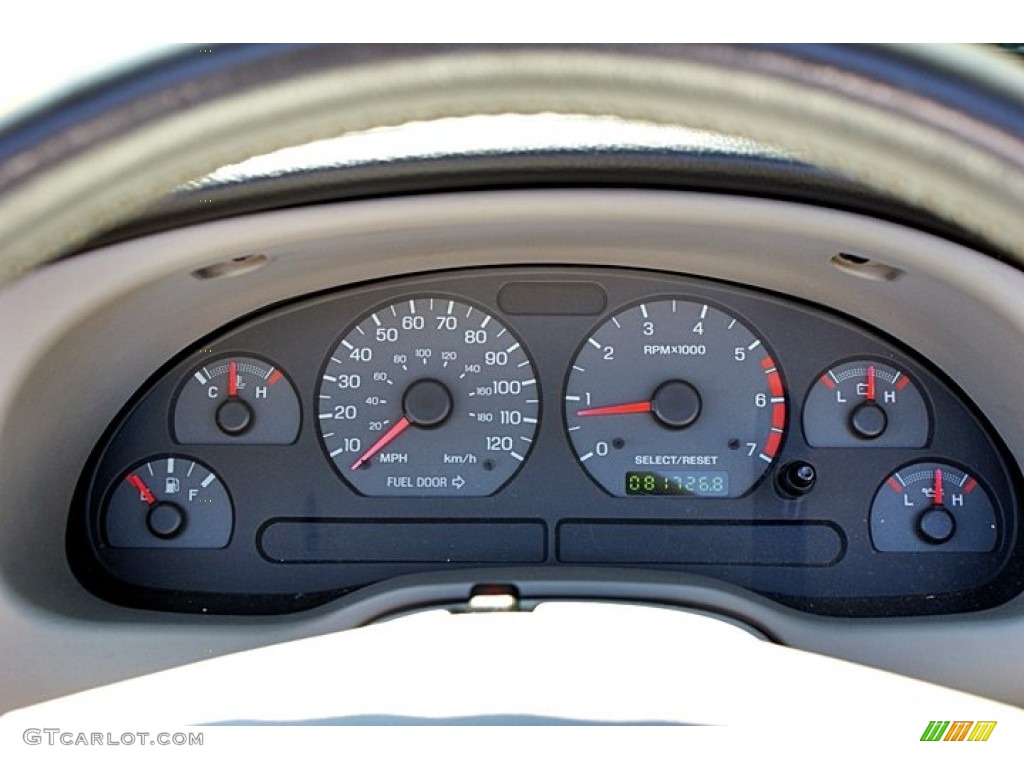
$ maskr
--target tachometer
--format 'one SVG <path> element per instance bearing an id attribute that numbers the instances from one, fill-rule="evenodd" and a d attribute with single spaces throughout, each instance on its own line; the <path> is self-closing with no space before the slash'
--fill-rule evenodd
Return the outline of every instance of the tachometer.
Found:
<path id="1" fill-rule="evenodd" d="M 567 429 L 580 462 L 594 480 L 615 496 L 651 495 L 718 497 L 742 497 L 764 474 L 778 453 L 786 425 L 786 397 L 780 373 L 764 342 L 738 319 L 708 304 L 684 299 L 667 299 L 638 304 L 610 318 L 583 343 L 572 364 L 565 395 Z"/>
<path id="2" fill-rule="evenodd" d="M 497 318 L 474 306 L 441 296 L 418 296 L 371 311 L 346 333 L 325 364 L 318 393 L 318 422 L 324 449 L 344 479 L 360 493 L 371 496 L 483 496 L 493 494 L 510 479 L 528 455 L 538 423 L 540 398 L 534 368 L 519 340 Z"/>

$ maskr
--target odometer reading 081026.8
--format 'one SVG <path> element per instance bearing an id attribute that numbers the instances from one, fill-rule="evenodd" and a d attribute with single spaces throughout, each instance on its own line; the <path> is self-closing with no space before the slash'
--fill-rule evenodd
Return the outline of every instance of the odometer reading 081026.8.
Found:
<path id="1" fill-rule="evenodd" d="M 737 318 L 704 302 L 681 299 L 665 299 L 638 304 L 611 317 L 583 342 L 572 365 L 565 393 L 566 426 L 580 463 L 594 480 L 608 492 L 617 496 L 652 495 L 664 496 L 737 497 L 746 494 L 765 473 L 779 452 L 786 424 L 786 396 L 781 376 L 765 343 Z"/>
<path id="2" fill-rule="evenodd" d="M 371 311 L 351 328 L 330 355 L 323 369 L 318 395 L 318 424 L 324 449 L 344 479 L 366 496 L 483 496 L 493 494 L 513 476 L 530 451 L 538 422 L 540 397 L 533 365 L 518 339 L 493 316 L 474 306 L 441 296 L 418 296 Z"/>

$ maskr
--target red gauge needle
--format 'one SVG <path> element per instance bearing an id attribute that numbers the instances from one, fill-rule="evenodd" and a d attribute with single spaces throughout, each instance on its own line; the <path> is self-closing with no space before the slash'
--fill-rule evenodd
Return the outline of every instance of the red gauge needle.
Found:
<path id="1" fill-rule="evenodd" d="M 875 402 L 875 391 L 876 387 L 875 380 L 875 367 L 869 365 L 867 375 L 868 375 L 867 388 L 867 402 Z"/>
<path id="2" fill-rule="evenodd" d="M 408 418 L 404 417 L 396 423 L 377 441 L 351 466 L 350 470 L 357 470 L 366 462 L 401 434 L 411 423 Z"/>
<path id="3" fill-rule="evenodd" d="M 155 497 L 138 475 L 133 473 L 127 477 L 128 482 L 140 492 L 141 497 L 146 503 L 151 504 L 155 503 Z"/>
<path id="4" fill-rule="evenodd" d="M 237 397 L 238 384 L 237 369 L 237 363 L 232 360 L 229 364 L 229 397 Z"/>
<path id="5" fill-rule="evenodd" d="M 934 474 L 934 501 L 936 507 L 941 507 L 943 504 L 943 482 L 942 471 L 937 468 Z"/>
<path id="6" fill-rule="evenodd" d="M 649 413 L 652 409 L 652 401 L 644 401 L 638 402 L 579 410 L 576 413 L 577 416 L 598 416 L 643 413 Z"/>

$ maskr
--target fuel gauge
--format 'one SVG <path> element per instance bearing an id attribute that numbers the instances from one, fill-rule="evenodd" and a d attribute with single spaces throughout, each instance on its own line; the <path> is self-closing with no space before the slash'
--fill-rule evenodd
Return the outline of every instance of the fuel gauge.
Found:
<path id="1" fill-rule="evenodd" d="M 300 425 L 300 406 L 295 390 L 279 367 L 260 359 L 239 356 L 222 358 L 206 363 L 192 371 L 181 387 L 175 404 L 173 421 L 175 437 L 181 444 L 291 444 L 297 438 Z"/>
<path id="2" fill-rule="evenodd" d="M 889 447 L 916 448 L 925 447 L 930 433 L 930 421 L 927 407 L 918 387 L 906 373 L 890 365 L 868 360 L 855 360 L 836 365 L 820 376 L 808 393 L 803 410 L 804 433 L 808 443 L 815 447 Z"/>
<path id="3" fill-rule="evenodd" d="M 233 526 L 233 507 L 226 488 L 218 476 L 206 465 L 190 457 L 181 455 L 162 455 L 147 458 L 123 473 L 111 492 L 106 505 L 104 525 L 107 542 L 114 547 L 153 548 L 222 548 L 228 544 Z"/>

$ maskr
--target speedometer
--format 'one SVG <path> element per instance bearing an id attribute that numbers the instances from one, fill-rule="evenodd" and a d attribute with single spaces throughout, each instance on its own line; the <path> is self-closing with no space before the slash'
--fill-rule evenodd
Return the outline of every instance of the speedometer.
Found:
<path id="1" fill-rule="evenodd" d="M 730 313 L 701 302 L 678 298 L 640 303 L 610 318 L 585 340 L 572 363 L 565 394 L 566 426 L 579 461 L 596 483 L 615 496 L 669 496 L 740 497 L 763 476 L 779 451 L 786 424 L 786 398 L 781 376 L 763 340 Z"/>
<path id="2" fill-rule="evenodd" d="M 382 307 L 362 317 L 344 336 L 324 365 L 318 392 L 318 422 L 323 448 L 343 478 L 359 492 L 369 496 L 487 496 L 497 491 L 513 476 L 530 451 L 538 423 L 540 397 L 534 369 L 526 350 L 512 332 L 492 315 L 472 305 L 443 296 L 419 296 Z"/>

